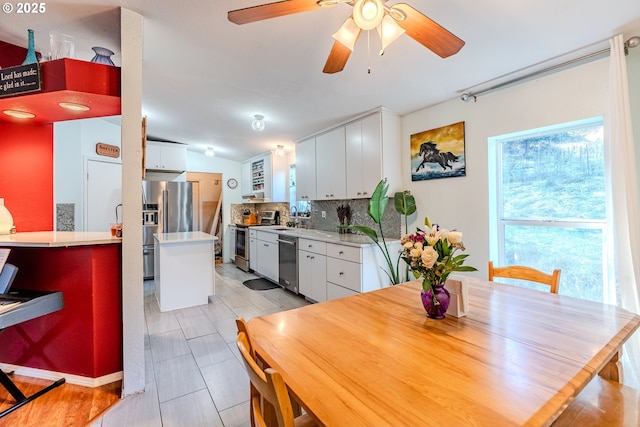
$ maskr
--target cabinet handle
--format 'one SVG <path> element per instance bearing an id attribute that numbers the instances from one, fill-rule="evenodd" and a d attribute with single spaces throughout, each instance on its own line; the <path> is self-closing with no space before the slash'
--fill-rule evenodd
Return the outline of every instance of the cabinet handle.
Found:
<path id="1" fill-rule="evenodd" d="M 341 272 L 340 271 L 339 276 L 343 276 L 344 274 L 345 273 Z"/>
<path id="2" fill-rule="evenodd" d="M 361 192 L 357 192 L 357 195 L 361 195 L 362 193 Z"/>
<path id="3" fill-rule="evenodd" d="M 330 197 L 330 195 L 328 194 L 326 194 L 325 197 Z"/>
<path id="4" fill-rule="evenodd" d="M 313 256 L 310 257 L 312 261 L 314 259 L 316 258 Z"/>
<path id="5" fill-rule="evenodd" d="M 364 190 L 363 195 L 367 195 L 369 193 L 365 191 Z"/>
<path id="6" fill-rule="evenodd" d="M 339 255 L 343 255 L 345 253 L 343 251 L 339 251 Z"/>

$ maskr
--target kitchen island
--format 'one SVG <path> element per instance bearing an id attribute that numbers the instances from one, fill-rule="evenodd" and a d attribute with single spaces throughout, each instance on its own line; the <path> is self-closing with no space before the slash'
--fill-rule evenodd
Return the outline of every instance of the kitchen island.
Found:
<path id="1" fill-rule="evenodd" d="M 203 232 L 190 232 L 160 233 L 154 235 L 155 250 L 154 275 L 155 293 L 161 312 L 207 304 L 209 295 L 215 295 L 215 276 L 214 272 L 215 260 L 214 245 L 217 237 Z"/>
<path id="2" fill-rule="evenodd" d="M 22 375 L 45 378 L 65 377 L 67 382 L 92 387 L 122 379 L 121 240 L 105 232 L 46 232 L 29 232 L 0 236 L 0 248 L 11 248 L 8 262 L 20 268 L 11 289 L 22 289 L 44 291 L 60 291 L 63 295 L 64 309 L 5 329 L 0 336 L 0 366 Z"/>

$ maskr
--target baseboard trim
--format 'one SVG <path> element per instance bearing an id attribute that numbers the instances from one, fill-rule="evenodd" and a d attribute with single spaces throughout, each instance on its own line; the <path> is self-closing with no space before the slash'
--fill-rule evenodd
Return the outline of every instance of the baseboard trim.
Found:
<path id="1" fill-rule="evenodd" d="M 72 384 L 92 388 L 98 387 L 107 384 L 123 379 L 123 372 L 120 371 L 96 378 L 87 377 L 65 373 L 58 372 L 14 365 L 4 363 L 0 363 L 0 368 L 6 372 L 13 371 L 15 374 L 30 377 L 54 381 L 64 377 L 66 382 Z"/>

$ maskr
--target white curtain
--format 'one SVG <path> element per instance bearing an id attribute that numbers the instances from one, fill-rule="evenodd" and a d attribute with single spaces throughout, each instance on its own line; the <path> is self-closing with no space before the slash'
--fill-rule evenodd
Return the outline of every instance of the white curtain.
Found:
<path id="1" fill-rule="evenodd" d="M 612 275 L 619 295 L 617 303 L 627 310 L 640 314 L 640 235 L 638 193 L 636 175 L 636 167 L 630 108 L 626 61 L 623 35 L 618 35 L 610 40 L 611 48 L 609 86 L 610 93 L 609 106 L 609 148 L 610 192 L 609 209 L 611 229 L 609 234 L 613 255 Z M 629 368 L 625 370 L 626 382 L 640 384 L 640 330 L 632 336 L 625 347 L 623 353 L 623 363 Z M 616 303 L 614 295 L 609 295 L 609 302 Z"/>

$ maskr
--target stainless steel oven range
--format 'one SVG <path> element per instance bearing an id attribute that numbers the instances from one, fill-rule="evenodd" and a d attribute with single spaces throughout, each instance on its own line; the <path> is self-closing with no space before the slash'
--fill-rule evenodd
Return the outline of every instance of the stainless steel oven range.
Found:
<path id="1" fill-rule="evenodd" d="M 235 263 L 237 267 L 246 272 L 250 271 L 249 270 L 249 224 L 236 224 L 235 253 Z"/>
<path id="2" fill-rule="evenodd" d="M 250 271 L 250 257 L 249 242 L 250 240 L 248 227 L 253 226 L 259 226 L 280 225 L 280 216 L 278 211 L 263 211 L 261 215 L 261 219 L 259 223 L 255 224 L 236 223 L 236 230 L 235 253 L 235 262 L 236 266 L 246 272 Z"/>

